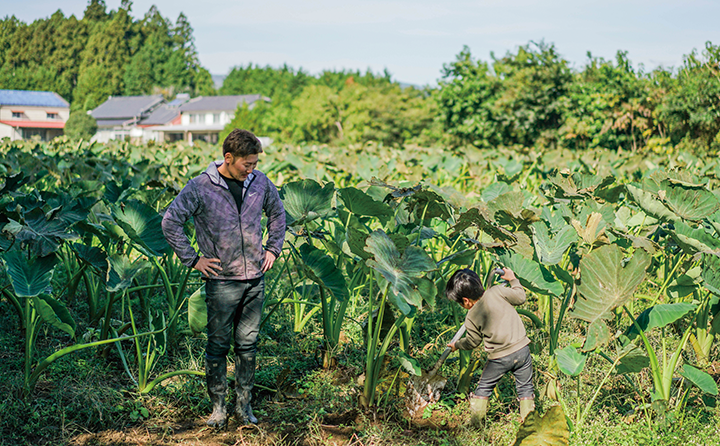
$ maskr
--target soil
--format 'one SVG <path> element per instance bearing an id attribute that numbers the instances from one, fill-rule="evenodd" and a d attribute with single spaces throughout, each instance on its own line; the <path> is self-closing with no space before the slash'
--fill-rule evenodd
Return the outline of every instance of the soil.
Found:
<path id="1" fill-rule="evenodd" d="M 85 433 L 74 436 L 67 443 L 74 446 L 168 446 L 172 445 L 207 446 L 239 446 L 292 445 L 309 446 L 322 445 L 339 446 L 362 445 L 366 444 L 362 432 L 373 424 L 384 424 L 388 422 L 379 418 L 371 421 L 357 410 L 353 409 L 343 413 L 327 414 L 322 419 L 322 423 L 312 426 L 288 425 L 279 426 L 273 423 L 261 422 L 256 426 L 240 426 L 231 418 L 228 426 L 224 430 L 207 427 L 202 419 L 176 423 L 168 422 L 152 426 L 152 419 L 141 425 L 125 430 L 107 430 L 95 433 Z M 405 414 L 403 435 L 410 437 L 422 437 L 424 431 L 431 429 L 445 431 L 451 431 L 459 427 L 463 421 L 455 416 L 450 416 L 447 411 L 436 410 L 430 416 L 411 418 Z"/>

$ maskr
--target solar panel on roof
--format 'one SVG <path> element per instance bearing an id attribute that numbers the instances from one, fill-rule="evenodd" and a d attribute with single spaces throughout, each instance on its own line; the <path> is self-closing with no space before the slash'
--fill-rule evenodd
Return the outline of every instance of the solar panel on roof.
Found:
<path id="1" fill-rule="evenodd" d="M 0 105 L 32 106 L 53 107 L 69 107 L 69 103 L 54 92 L 42 91 L 8 90 L 0 89 Z"/>

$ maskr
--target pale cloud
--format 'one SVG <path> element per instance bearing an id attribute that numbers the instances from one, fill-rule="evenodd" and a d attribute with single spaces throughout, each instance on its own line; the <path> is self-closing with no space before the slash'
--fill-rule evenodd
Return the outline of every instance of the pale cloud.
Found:
<path id="1" fill-rule="evenodd" d="M 453 35 L 452 33 L 445 31 L 436 30 L 432 29 L 410 29 L 399 31 L 399 34 L 413 36 L 441 37 L 445 36 L 449 36 Z"/>
<path id="2" fill-rule="evenodd" d="M 454 15 L 457 11 L 434 2 L 426 3 L 400 0 L 394 1 L 366 0 L 342 3 L 332 0 L 312 0 L 291 2 L 279 0 L 260 2 L 251 2 L 243 1 L 230 4 L 221 0 L 206 0 L 202 5 L 192 6 L 205 22 L 217 25 L 235 25 L 242 24 L 269 25 L 296 24 L 300 23 L 307 26 L 328 25 L 351 25 L 422 21 L 430 20 L 440 17 Z"/>

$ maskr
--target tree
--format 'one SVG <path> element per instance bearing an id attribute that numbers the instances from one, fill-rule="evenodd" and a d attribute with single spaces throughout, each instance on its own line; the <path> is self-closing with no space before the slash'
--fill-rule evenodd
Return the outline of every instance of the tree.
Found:
<path id="1" fill-rule="evenodd" d="M 85 21 L 96 22 L 106 20 L 109 16 L 106 11 L 106 4 L 104 0 L 90 0 L 84 12 L 83 19 Z"/>
<path id="2" fill-rule="evenodd" d="M 649 138 L 659 134 L 652 116 L 657 105 L 652 84 L 642 71 L 637 71 L 632 67 L 626 52 L 618 51 L 615 63 L 590 56 L 590 60 L 582 72 L 578 73 L 568 90 L 569 103 L 565 112 L 565 121 L 560 131 L 560 137 L 569 148 L 580 149 L 600 147 L 611 149 L 622 148 L 636 150 L 645 145 Z"/>
<path id="3" fill-rule="evenodd" d="M 89 110 L 95 108 L 112 95 L 122 94 L 124 85 L 123 79 L 125 68 L 130 56 L 130 50 L 128 45 L 131 35 L 131 22 L 129 14 L 129 10 L 120 8 L 108 21 L 94 23 L 86 48 L 82 52 L 78 78 L 78 84 L 74 95 L 73 110 Z"/>
<path id="4" fill-rule="evenodd" d="M 707 42 L 703 54 L 699 56 L 695 50 L 685 57 L 683 65 L 679 72 L 674 86 L 663 99 L 660 109 L 660 117 L 666 124 L 673 142 L 677 143 L 685 139 L 691 145 L 720 148 L 720 47 Z"/>
<path id="5" fill-rule="evenodd" d="M 269 108 L 265 101 L 260 100 L 253 103 L 251 108 L 244 102 L 239 105 L 231 122 L 227 124 L 219 136 L 219 141 L 224 141 L 231 131 L 237 128 L 250 131 L 258 136 L 268 136 L 268 130 L 264 120 L 269 112 Z"/>
<path id="6" fill-rule="evenodd" d="M 70 114 L 69 120 L 65 124 L 64 133 L 72 139 L 77 140 L 83 139 L 84 140 L 89 140 L 97 131 L 97 122 L 92 116 L 85 112 L 79 111 L 75 111 Z"/>
<path id="7" fill-rule="evenodd" d="M 494 76 L 488 64 L 481 61 L 475 61 L 472 57 L 470 50 L 467 46 L 456 56 L 455 63 L 445 64 L 437 98 L 445 130 L 455 139 L 455 144 L 472 144 L 479 147 L 489 147 L 497 145 L 503 142 L 499 123 L 496 118 L 493 106 L 501 91 L 502 85 L 501 80 Z"/>
<path id="8" fill-rule="evenodd" d="M 153 5 L 138 25 L 138 49 L 132 56 L 123 77 L 124 83 L 124 91 L 126 95 L 137 95 L 148 94 L 156 87 L 166 87 L 172 85 L 172 80 L 169 75 L 166 63 L 173 51 L 174 42 L 169 23 Z"/>

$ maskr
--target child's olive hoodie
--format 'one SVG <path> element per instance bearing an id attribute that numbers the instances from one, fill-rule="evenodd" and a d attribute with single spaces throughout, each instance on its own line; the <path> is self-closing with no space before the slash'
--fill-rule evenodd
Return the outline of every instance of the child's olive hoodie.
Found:
<path id="1" fill-rule="evenodd" d="M 510 280 L 510 286 L 496 285 L 486 290 L 482 296 L 467 313 L 465 321 L 466 336 L 455 343 L 456 348 L 464 350 L 471 350 L 484 343 L 485 350 L 489 353 L 489 359 L 497 359 L 516 352 L 530 343 L 523 323 L 513 306 L 522 305 L 526 300 L 526 293 L 518 279 Z"/>

